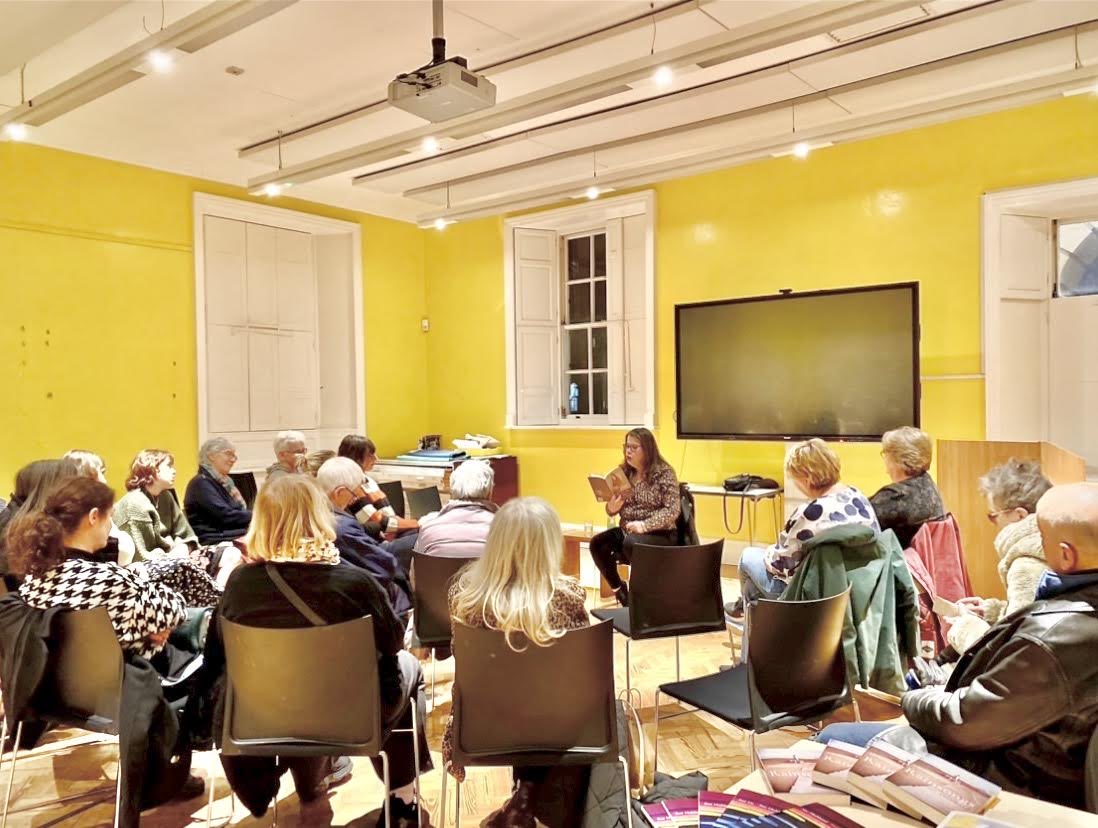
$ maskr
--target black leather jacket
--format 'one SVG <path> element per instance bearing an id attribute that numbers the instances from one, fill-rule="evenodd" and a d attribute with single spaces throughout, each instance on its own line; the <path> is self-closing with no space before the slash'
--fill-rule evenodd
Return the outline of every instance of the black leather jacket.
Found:
<path id="1" fill-rule="evenodd" d="M 1002 787 L 1067 806 L 1084 807 L 1084 763 L 1089 740 L 1098 723 L 1098 582 L 1093 582 L 1047 600 L 1038 601 L 1000 621 L 961 658 L 945 688 L 925 688 L 904 695 L 902 709 L 910 724 L 931 743 L 931 750 L 982 775 Z"/>

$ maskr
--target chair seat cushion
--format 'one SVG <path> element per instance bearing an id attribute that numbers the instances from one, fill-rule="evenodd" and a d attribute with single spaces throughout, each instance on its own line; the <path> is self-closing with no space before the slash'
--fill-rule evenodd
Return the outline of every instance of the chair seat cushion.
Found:
<path id="1" fill-rule="evenodd" d="M 659 687 L 660 692 L 712 714 L 743 728 L 752 729 L 753 725 L 748 697 L 748 673 L 746 665 L 738 665 L 732 669 L 703 677 L 665 684 Z"/>
<path id="2" fill-rule="evenodd" d="M 615 631 L 630 638 L 631 628 L 628 608 L 623 608 L 597 609 L 592 610 L 591 615 L 602 621 L 610 621 Z"/>
<path id="3" fill-rule="evenodd" d="M 724 621 L 719 619 L 714 621 L 700 624 L 696 623 L 667 625 L 656 627 L 645 628 L 636 633 L 632 629 L 629 608 L 611 608 L 609 609 L 595 609 L 590 613 L 596 618 L 603 621 L 610 621 L 615 631 L 633 640 L 640 640 L 693 635 L 725 630 Z"/>

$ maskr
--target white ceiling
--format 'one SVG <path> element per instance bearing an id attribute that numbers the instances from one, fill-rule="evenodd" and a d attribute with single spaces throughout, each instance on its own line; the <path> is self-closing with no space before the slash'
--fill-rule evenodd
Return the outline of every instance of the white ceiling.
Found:
<path id="1" fill-rule="evenodd" d="M 431 16 L 428 0 L 301 0 L 191 54 L 179 53 L 173 72 L 142 77 L 33 129 L 31 139 L 42 144 L 245 186 L 258 186 L 280 167 L 274 139 L 282 130 L 281 164 L 298 197 L 409 220 L 482 214 L 553 200 L 596 182 L 623 186 L 768 155 L 801 140 L 819 144 L 1059 95 L 1063 88 L 1089 83 L 1098 71 L 1098 0 L 931 0 L 924 2 L 769 0 L 662 0 L 450 0 L 445 5 L 448 52 L 465 56 L 498 85 L 497 108 L 447 124 L 432 125 L 383 103 L 388 80 L 429 60 Z M 101 60 L 143 43 L 159 27 L 159 2 L 0 1 L 0 102 L 18 101 L 17 67 L 26 61 L 27 96 L 34 97 Z M 208 6 L 206 0 L 167 0 L 165 33 Z M 377 105 L 336 125 L 293 137 L 299 129 L 371 104 Z M 677 68 L 672 88 L 657 88 L 650 75 L 664 61 Z M 427 157 L 419 147 L 424 134 L 440 138 L 443 152 Z M 696 61 L 714 55 L 733 58 L 701 68 Z M 245 70 L 239 77 L 225 72 L 229 65 Z"/>

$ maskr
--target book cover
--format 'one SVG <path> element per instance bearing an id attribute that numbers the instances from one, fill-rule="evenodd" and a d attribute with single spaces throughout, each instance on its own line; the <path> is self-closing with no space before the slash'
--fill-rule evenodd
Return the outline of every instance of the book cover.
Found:
<path id="1" fill-rule="evenodd" d="M 749 791 L 742 791 L 730 799 L 716 824 L 721 828 L 787 828 L 786 824 L 773 821 L 790 804 L 773 797 Z"/>
<path id="2" fill-rule="evenodd" d="M 641 806 L 646 819 L 653 828 L 673 828 L 674 824 L 671 815 L 665 807 L 663 802 L 656 802 L 658 803 L 645 804 Z"/>
<path id="3" fill-rule="evenodd" d="M 699 791 L 697 800 L 699 823 L 699 828 L 717 828 L 720 824 L 717 819 L 724 813 L 725 809 L 734 799 L 735 795 L 709 791 Z"/>
<path id="4" fill-rule="evenodd" d="M 890 803 L 883 790 L 883 784 L 886 778 L 917 758 L 906 751 L 883 742 L 878 742 L 868 747 L 847 774 L 847 782 L 856 797 L 884 810 Z"/>
<path id="5" fill-rule="evenodd" d="M 820 785 L 813 781 L 813 769 L 826 748 L 823 744 L 814 744 L 810 747 L 800 746 L 795 749 L 757 749 L 759 766 L 768 789 L 774 796 L 792 804 L 813 803 L 848 805 L 850 800 L 847 793 Z"/>
<path id="6" fill-rule="evenodd" d="M 997 801 L 1001 788 L 943 759 L 930 755 L 921 755 L 886 778 L 883 783 L 883 791 L 890 800 L 898 804 L 906 811 L 935 823 L 942 822 L 950 812 L 959 811 L 981 814 Z"/>
<path id="7" fill-rule="evenodd" d="M 630 491 L 632 486 L 624 470 L 619 465 L 604 476 L 596 474 L 588 474 L 588 481 L 598 502 L 608 502 L 614 495 Z"/>
<path id="8" fill-rule="evenodd" d="M 856 793 L 849 784 L 847 778 L 850 771 L 866 749 L 837 740 L 832 740 L 827 745 L 815 764 L 812 775 L 813 782 L 829 788 L 847 793 Z"/>
<path id="9" fill-rule="evenodd" d="M 990 818 L 984 815 L 965 812 L 954 811 L 949 813 L 943 821 L 936 828 L 1020 828 L 1017 825 Z"/>
<path id="10" fill-rule="evenodd" d="M 776 816 L 788 822 L 788 828 L 864 828 L 860 824 L 819 803 L 810 803 L 805 805 L 791 806 Z"/>
<path id="11" fill-rule="evenodd" d="M 696 796 L 689 798 L 680 798 L 664 800 L 662 804 L 668 812 L 671 818 L 670 824 L 676 828 L 693 828 L 698 825 L 699 819 L 698 801 Z"/>

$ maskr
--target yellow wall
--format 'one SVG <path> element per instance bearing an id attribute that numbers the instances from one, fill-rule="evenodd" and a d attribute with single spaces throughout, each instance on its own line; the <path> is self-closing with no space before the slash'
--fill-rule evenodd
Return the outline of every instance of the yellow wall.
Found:
<path id="1" fill-rule="evenodd" d="M 192 195 L 197 191 L 248 199 L 239 188 L 28 145 L 0 142 L 0 387 L 4 391 L 0 420 L 0 492 L 6 497 L 14 472 L 27 461 L 82 447 L 102 453 L 108 465 L 111 484 L 120 489 L 129 460 L 141 447 L 158 446 L 175 452 L 182 481 L 194 472 L 197 447 L 196 376 Z M 418 324 L 425 311 L 422 232 L 412 225 L 290 199 L 278 199 L 279 206 L 360 223 L 362 227 L 366 331 L 367 423 L 382 451 L 401 451 L 427 430 L 427 408 L 421 399 L 427 344 Z"/>
<path id="2" fill-rule="evenodd" d="M 685 480 L 714 483 L 733 473 L 747 470 L 780 478 L 783 446 L 773 443 L 682 441 L 675 440 L 673 310 L 676 303 L 728 297 L 911 280 L 921 282 L 923 405 L 923 426 L 937 438 L 982 438 L 984 433 L 983 381 L 933 378 L 981 372 L 979 229 L 981 194 L 991 190 L 1098 175 L 1098 99 L 1083 96 L 815 151 L 808 160 L 775 159 L 657 185 L 657 437 L 664 453 Z M 497 217 L 427 232 L 426 254 L 432 431 L 441 431 L 447 440 L 468 430 L 497 434 L 520 458 L 523 492 L 548 497 L 567 521 L 604 520 L 583 479 L 588 472 L 609 469 L 620 457 L 621 432 L 503 431 L 505 411 L 502 220 Z M 885 481 L 876 444 L 842 445 L 845 479 L 871 492 Z M 722 531 L 716 502 L 702 502 L 700 529 L 713 537 Z M 826 350 L 828 325 L 824 319 L 812 333 Z"/>

